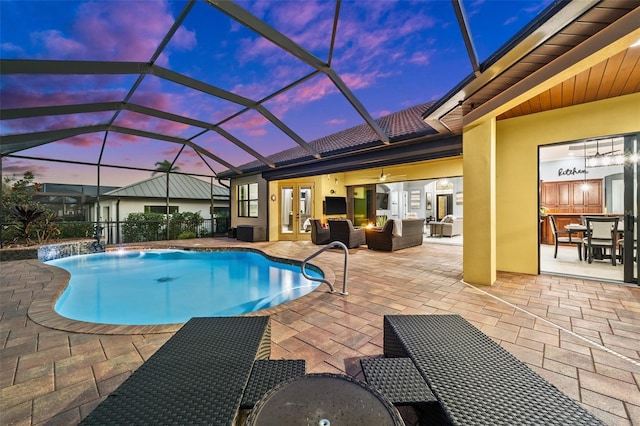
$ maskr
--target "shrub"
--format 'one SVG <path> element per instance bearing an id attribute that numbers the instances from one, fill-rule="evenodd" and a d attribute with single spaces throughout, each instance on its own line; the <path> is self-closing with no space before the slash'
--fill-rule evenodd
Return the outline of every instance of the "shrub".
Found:
<path id="1" fill-rule="evenodd" d="M 203 222 L 203 218 L 201 217 L 200 212 L 184 212 L 182 213 L 175 213 L 171 215 L 169 226 L 169 239 L 180 239 L 180 235 L 186 232 L 190 232 L 194 234 L 194 238 L 201 232 L 200 228 Z"/>
<path id="2" fill-rule="evenodd" d="M 165 215 L 157 213 L 132 213 L 127 216 L 122 226 L 123 236 L 124 242 L 134 242 L 155 241 L 165 239 Z"/>
<path id="3" fill-rule="evenodd" d="M 80 221 L 77 222 L 73 221 L 64 221 L 58 223 L 60 230 L 60 238 L 92 238 L 94 235 L 94 224 L 90 222 L 86 222 Z"/>
<path id="4" fill-rule="evenodd" d="M 56 214 L 36 204 L 28 204 L 24 205 L 16 205 L 7 210 L 14 221 L 8 226 L 16 231 L 15 240 L 31 244 L 35 242 L 41 244 L 46 242 L 50 239 L 59 235 L 60 231 L 54 221 Z"/>
<path id="5" fill-rule="evenodd" d="M 185 231 L 178 235 L 177 239 L 192 239 L 196 238 L 196 233 L 189 231 Z"/>

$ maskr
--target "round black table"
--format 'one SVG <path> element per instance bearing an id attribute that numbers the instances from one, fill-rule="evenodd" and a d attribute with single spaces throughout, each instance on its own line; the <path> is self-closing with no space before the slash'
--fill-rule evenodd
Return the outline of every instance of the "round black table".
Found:
<path id="1" fill-rule="evenodd" d="M 255 426 L 282 425 L 310 425 L 314 426 L 373 425 L 379 426 L 388 425 L 396 426 L 404 423 L 397 409 L 382 395 L 366 384 L 344 375 L 328 374 L 309 374 L 282 383 L 265 394 L 255 406 L 247 420 L 247 424 Z"/>

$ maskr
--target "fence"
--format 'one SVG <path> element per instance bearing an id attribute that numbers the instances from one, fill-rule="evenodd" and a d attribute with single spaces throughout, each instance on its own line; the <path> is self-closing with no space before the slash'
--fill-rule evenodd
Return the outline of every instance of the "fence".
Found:
<path id="1" fill-rule="evenodd" d="M 144 221 L 122 222 L 100 222 L 101 231 L 100 236 L 101 241 L 106 244 L 119 244 L 124 243 L 167 240 L 167 226 L 166 221 Z M 169 225 L 169 239 L 217 237 L 226 236 L 230 227 L 230 218 L 215 218 L 213 219 L 201 219 L 196 222 L 180 222 L 172 221 Z M 60 230 L 59 239 L 80 238 L 95 238 L 96 222 L 56 222 Z M 1 237 L 9 237 L 4 232 Z M 10 241 L 3 241 L 4 245 Z"/>
<path id="2" fill-rule="evenodd" d="M 221 236 L 226 236 L 230 225 L 230 218 L 215 218 L 213 219 L 204 219 L 200 220 L 196 223 L 190 223 L 186 222 L 178 223 L 170 222 L 169 227 L 169 238 L 167 238 L 167 225 L 165 221 L 107 222 L 100 223 L 102 228 L 101 233 L 101 240 L 106 244 L 116 244 L 134 242 L 155 241 L 171 239 L 190 238 L 201 238 Z"/>

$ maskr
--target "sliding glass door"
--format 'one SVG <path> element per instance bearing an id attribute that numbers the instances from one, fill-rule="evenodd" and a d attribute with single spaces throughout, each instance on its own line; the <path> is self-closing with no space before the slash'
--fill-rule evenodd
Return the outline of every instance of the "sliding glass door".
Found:
<path id="1" fill-rule="evenodd" d="M 638 176 L 638 134 L 612 136 L 589 140 L 583 140 L 541 147 L 539 169 L 540 189 L 540 271 L 544 273 L 555 273 L 629 283 L 638 283 L 639 269 L 637 242 L 639 199 Z M 589 263 L 580 259 L 574 245 L 555 244 L 556 232 L 566 233 L 570 226 L 576 227 L 584 226 L 587 216 L 619 217 L 620 224 L 616 233 L 615 250 L 598 251 L 595 261 Z M 611 266 L 610 256 L 616 256 L 616 266 Z M 572 236 L 579 241 L 584 235 L 579 233 Z M 555 223 L 555 230 L 551 223 L 552 216 Z"/>
<path id="2" fill-rule="evenodd" d="M 621 244 L 622 259 L 624 266 L 624 281 L 628 283 L 638 283 L 640 263 L 638 258 L 637 241 L 638 217 L 638 202 L 640 198 L 638 184 L 638 134 L 634 135 L 628 135 L 624 137 L 624 155 L 625 159 L 624 172 L 624 223 L 623 240 Z"/>

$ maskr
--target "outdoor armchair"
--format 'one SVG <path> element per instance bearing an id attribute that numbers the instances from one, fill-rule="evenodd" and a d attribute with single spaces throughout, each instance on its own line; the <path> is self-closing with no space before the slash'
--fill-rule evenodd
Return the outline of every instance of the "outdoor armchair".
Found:
<path id="1" fill-rule="evenodd" d="M 365 228 L 354 228 L 352 222 L 348 218 L 343 220 L 329 220 L 330 238 L 331 241 L 339 241 L 345 244 L 349 248 L 354 248 L 366 244 Z"/>

